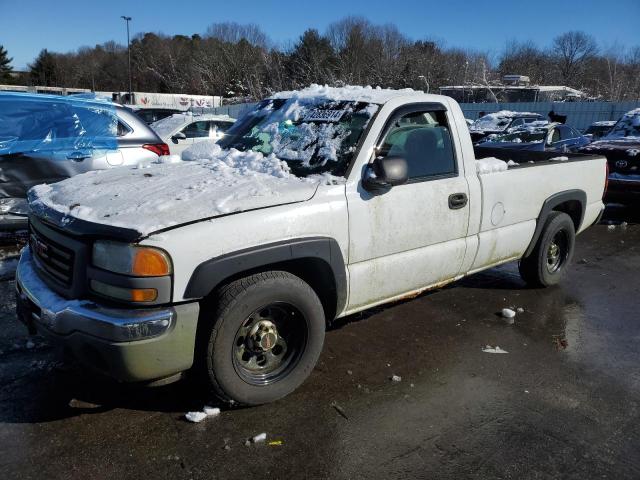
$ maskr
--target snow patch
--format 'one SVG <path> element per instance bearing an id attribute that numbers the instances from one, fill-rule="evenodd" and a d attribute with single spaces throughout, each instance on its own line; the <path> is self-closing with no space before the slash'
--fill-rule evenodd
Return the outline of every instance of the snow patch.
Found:
<path id="1" fill-rule="evenodd" d="M 189 412 L 185 414 L 185 418 L 189 421 L 194 423 L 198 423 L 204 420 L 207 416 L 207 414 L 201 411 L 192 411 L 194 412 Z"/>
<path id="2" fill-rule="evenodd" d="M 478 174 L 487 174 L 497 172 L 505 171 L 508 169 L 508 165 L 505 161 L 498 159 L 494 157 L 486 157 L 488 158 L 476 159 L 476 169 Z"/>
<path id="3" fill-rule="evenodd" d="M 360 86 L 331 87 L 324 85 L 313 84 L 308 87 L 297 91 L 286 91 L 277 93 L 270 98 L 277 99 L 311 99 L 339 101 L 351 101 L 381 104 L 385 103 L 391 99 L 399 96 L 417 93 L 424 93 L 409 88 L 397 90 L 391 89 L 383 89 L 380 87 Z"/>
<path id="4" fill-rule="evenodd" d="M 504 354 L 508 353 L 507 351 L 502 349 L 498 346 L 493 347 L 488 345 L 482 349 L 482 352 L 486 353 L 499 354 Z"/>
<path id="5" fill-rule="evenodd" d="M 39 185 L 30 190 L 31 206 L 36 212 L 44 207 L 60 211 L 65 217 L 62 223 L 69 223 L 75 219 L 133 229 L 142 235 L 184 223 L 231 213 L 308 200 L 314 195 L 319 183 L 340 183 L 339 178 L 325 177 L 299 178 L 291 175 L 288 165 L 273 155 L 265 156 L 259 152 L 222 149 L 210 139 L 195 144 L 182 153 L 183 162 L 154 164 L 142 169 L 123 167 L 116 169 L 89 172 L 51 185 Z"/>

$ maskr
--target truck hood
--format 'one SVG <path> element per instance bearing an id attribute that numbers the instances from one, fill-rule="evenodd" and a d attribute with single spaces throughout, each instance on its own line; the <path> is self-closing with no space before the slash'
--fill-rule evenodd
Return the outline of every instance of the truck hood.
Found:
<path id="1" fill-rule="evenodd" d="M 129 232 L 121 237 L 142 237 L 154 232 L 219 216 L 308 200 L 312 197 L 323 178 L 299 178 L 290 174 L 286 164 L 273 156 L 265 157 L 259 153 L 230 150 L 213 159 L 151 165 L 141 168 L 120 167 L 110 170 L 88 172 L 51 185 L 38 185 L 29 191 L 29 201 L 32 212 L 46 221 L 74 231 L 73 223 L 97 227 L 87 233 L 93 234 L 104 233 L 106 226 L 112 231 L 122 229 Z"/>

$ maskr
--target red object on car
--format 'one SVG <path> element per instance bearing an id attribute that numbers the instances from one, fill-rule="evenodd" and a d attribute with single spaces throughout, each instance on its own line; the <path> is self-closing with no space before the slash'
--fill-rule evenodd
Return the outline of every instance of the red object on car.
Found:
<path id="1" fill-rule="evenodd" d="M 165 143 L 160 143 L 156 144 L 145 144 L 141 147 L 150 151 L 151 151 L 159 156 L 170 155 L 170 153 L 169 146 Z"/>

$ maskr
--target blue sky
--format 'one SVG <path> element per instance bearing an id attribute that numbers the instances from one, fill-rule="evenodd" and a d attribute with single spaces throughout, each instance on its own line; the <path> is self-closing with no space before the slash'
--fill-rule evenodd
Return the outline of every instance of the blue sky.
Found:
<path id="1" fill-rule="evenodd" d="M 414 39 L 434 38 L 444 41 L 446 45 L 483 50 L 498 55 L 508 39 L 533 40 L 546 47 L 556 34 L 569 30 L 583 30 L 593 35 L 602 47 L 610 47 L 616 43 L 627 46 L 640 45 L 640 0 L 537 0 L 526 2 L 517 1 L 407 0 L 398 3 L 385 0 L 328 0 L 275 2 L 267 0 L 215 1 L 197 0 L 181 1 L 143 0 L 130 1 L 114 0 L 105 1 L 49 0 L 0 0 L 0 41 L 14 58 L 13 67 L 22 70 L 42 48 L 62 52 L 74 50 L 83 45 L 91 46 L 110 40 L 126 42 L 124 24 L 119 15 L 132 16 L 132 33 L 148 31 L 187 35 L 204 32 L 210 23 L 228 21 L 257 24 L 276 42 L 285 45 L 293 41 L 307 28 L 316 28 L 322 32 L 331 22 L 348 15 L 362 15 L 377 23 L 394 22 L 404 34 Z"/>

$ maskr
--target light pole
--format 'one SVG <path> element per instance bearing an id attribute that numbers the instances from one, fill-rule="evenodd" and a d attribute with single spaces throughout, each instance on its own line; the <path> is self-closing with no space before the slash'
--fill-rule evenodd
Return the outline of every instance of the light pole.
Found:
<path id="1" fill-rule="evenodd" d="M 130 42 L 129 23 L 132 19 L 132 17 L 126 16 L 120 16 L 126 22 L 127 36 L 128 63 L 128 68 L 129 90 L 129 103 L 131 104 L 133 100 L 132 95 L 132 88 L 131 65 L 131 59 Z"/>

